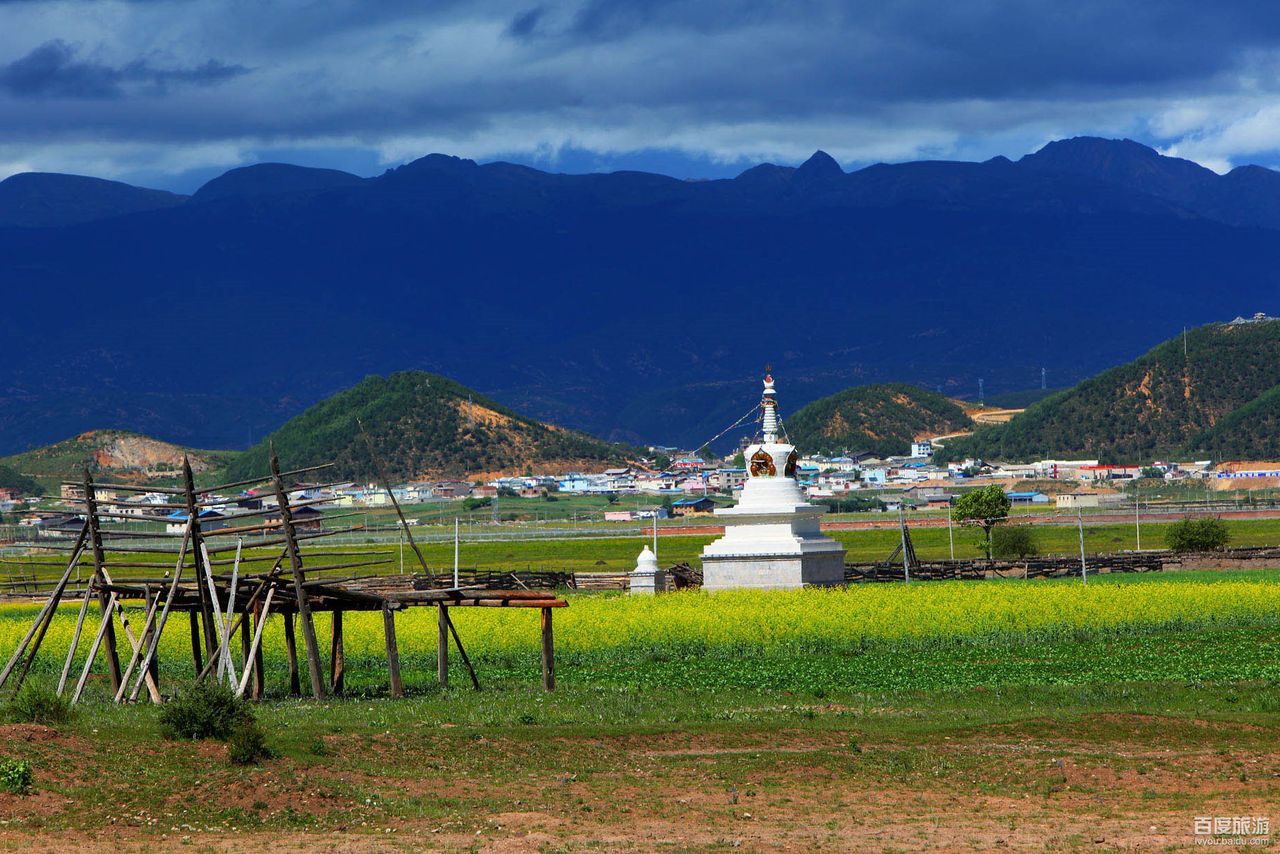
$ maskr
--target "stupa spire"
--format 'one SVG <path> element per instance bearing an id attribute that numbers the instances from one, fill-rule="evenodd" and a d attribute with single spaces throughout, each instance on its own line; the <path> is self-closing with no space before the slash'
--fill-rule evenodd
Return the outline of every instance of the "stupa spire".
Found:
<path id="1" fill-rule="evenodd" d="M 762 427 L 764 444 L 776 444 L 778 436 L 778 426 L 776 392 L 771 372 L 767 372 L 763 383 L 764 387 L 761 404 L 763 412 Z"/>

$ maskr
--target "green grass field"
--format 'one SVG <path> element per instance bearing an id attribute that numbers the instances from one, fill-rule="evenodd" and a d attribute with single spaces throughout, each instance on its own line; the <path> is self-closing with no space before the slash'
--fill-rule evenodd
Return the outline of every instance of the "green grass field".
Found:
<path id="1" fill-rule="evenodd" d="M 615 573 L 630 570 L 641 548 L 652 541 L 647 537 L 582 537 L 497 541 L 462 541 L 459 559 L 462 567 L 507 570 L 525 569 Z M 885 561 L 900 541 L 900 534 L 894 528 L 829 532 L 848 549 L 846 559 L 851 562 Z M 1110 523 L 1085 526 L 1085 549 L 1092 554 L 1130 550 L 1136 547 L 1136 532 L 1132 524 Z M 1233 546 L 1264 546 L 1280 544 L 1280 519 L 1226 520 Z M 664 536 L 659 536 L 659 558 L 663 564 L 699 563 L 701 551 L 715 536 Z M 1041 554 L 1075 555 L 1078 549 L 1077 530 L 1071 525 L 1036 525 L 1033 532 Z M 46 553 L 32 556 L 15 555 L 5 559 L 16 563 L 0 564 L 0 581 L 30 567 L 41 578 L 57 577 L 65 564 L 62 555 Z M 951 554 L 946 527 L 913 527 L 911 535 L 919 557 L 926 560 L 946 559 Z M 340 547 L 354 553 L 379 553 L 389 560 L 379 571 L 399 572 L 402 549 L 406 571 L 417 571 L 417 560 L 407 545 L 392 543 L 370 544 Z M 982 556 L 980 531 L 957 526 L 953 531 L 956 558 L 976 558 Z M 452 542 L 424 542 L 419 545 L 430 568 L 449 571 L 454 563 Z M 1144 548 L 1164 548 L 1163 535 L 1171 523 L 1143 523 L 1142 544 Z M 122 569 L 118 577 L 125 578 L 152 571 Z M 142 555 L 137 559 L 163 564 L 161 558 Z"/>

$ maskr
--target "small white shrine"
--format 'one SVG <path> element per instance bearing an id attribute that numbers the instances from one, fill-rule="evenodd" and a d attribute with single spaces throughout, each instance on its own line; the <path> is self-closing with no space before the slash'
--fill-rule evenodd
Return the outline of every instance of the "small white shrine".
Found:
<path id="1" fill-rule="evenodd" d="M 767 374 L 761 403 L 763 441 L 746 448 L 748 476 L 737 506 L 714 511 L 725 526 L 724 536 L 705 547 L 702 553 L 703 588 L 710 591 L 737 588 L 796 588 L 806 585 L 834 585 L 844 583 L 844 546 L 820 533 L 819 519 L 827 508 L 806 502 L 796 479 L 797 453 L 792 445 L 778 442 L 779 424 L 774 380 Z"/>

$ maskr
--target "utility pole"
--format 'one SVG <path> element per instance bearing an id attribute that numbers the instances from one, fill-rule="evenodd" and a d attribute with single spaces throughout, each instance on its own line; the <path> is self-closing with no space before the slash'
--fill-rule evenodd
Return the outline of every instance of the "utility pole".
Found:
<path id="1" fill-rule="evenodd" d="M 900 509 L 901 548 L 903 557 L 904 579 L 904 583 L 910 583 L 909 569 L 910 565 L 910 560 L 907 542 L 907 532 L 904 511 Z"/>
<path id="2" fill-rule="evenodd" d="M 1087 584 L 1087 565 L 1086 561 L 1082 517 L 1082 511 L 1078 506 L 1078 527 L 1081 569 L 1082 584 Z"/>
<path id="3" fill-rule="evenodd" d="M 952 523 L 952 509 L 950 503 L 948 505 L 948 534 L 950 553 L 950 560 L 955 561 L 953 532 Z"/>
<path id="4" fill-rule="evenodd" d="M 1140 514 L 1140 493 L 1135 483 L 1135 522 L 1136 544 L 1136 550 L 1141 552 Z"/>
<path id="5" fill-rule="evenodd" d="M 455 538 L 453 582 L 454 589 L 459 587 L 459 557 L 460 549 L 459 526 L 459 519 L 455 515 Z"/>
<path id="6" fill-rule="evenodd" d="M 656 507 L 653 512 L 653 529 L 652 533 L 653 545 L 653 552 L 656 558 L 658 551 L 658 512 Z"/>

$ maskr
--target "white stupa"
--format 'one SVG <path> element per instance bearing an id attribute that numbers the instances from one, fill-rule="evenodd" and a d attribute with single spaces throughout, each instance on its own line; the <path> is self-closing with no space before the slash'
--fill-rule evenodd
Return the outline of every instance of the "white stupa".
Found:
<path id="1" fill-rule="evenodd" d="M 749 474 L 737 506 L 714 511 L 727 527 L 724 536 L 708 545 L 702 552 L 703 586 L 708 590 L 739 588 L 796 588 L 805 585 L 832 585 L 844 583 L 844 547 L 819 532 L 819 519 L 827 508 L 806 503 L 796 479 L 797 452 L 792 445 L 779 442 L 776 393 L 771 375 L 765 375 L 762 405 L 762 443 L 749 446 L 745 453 Z"/>

